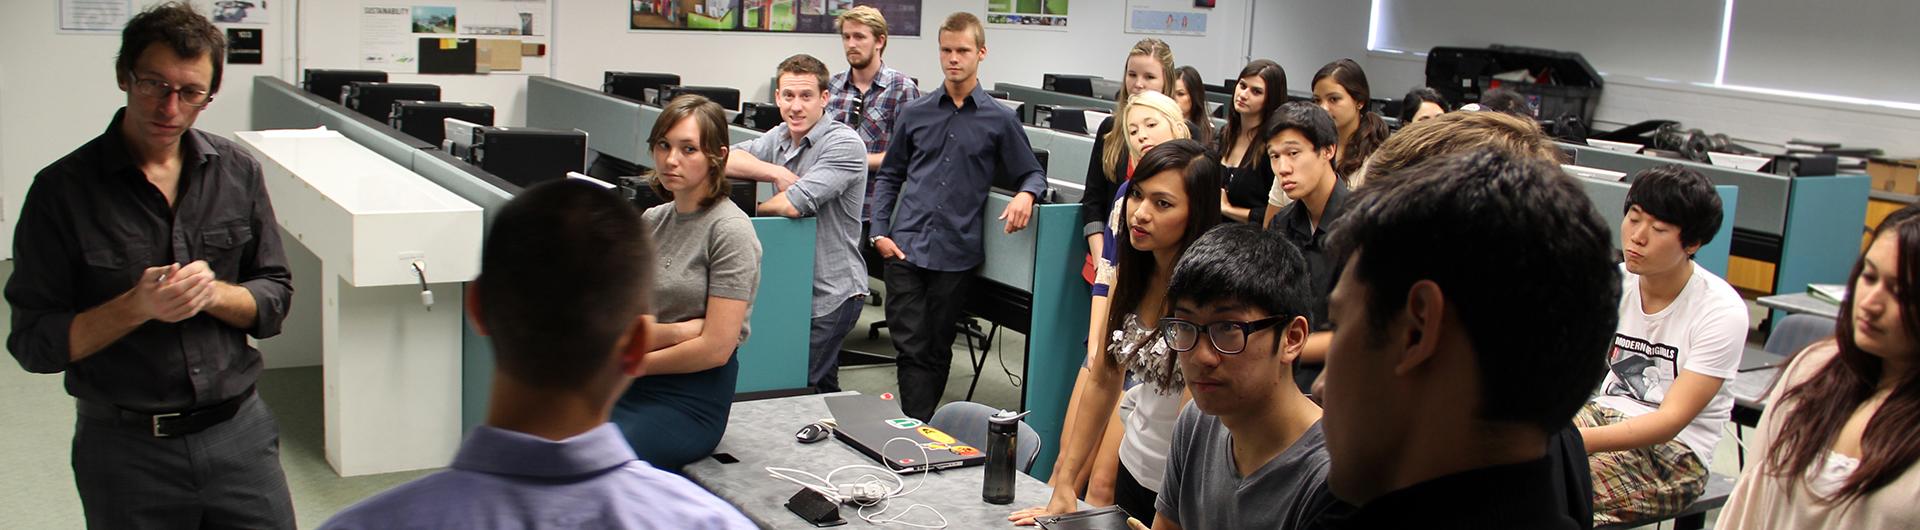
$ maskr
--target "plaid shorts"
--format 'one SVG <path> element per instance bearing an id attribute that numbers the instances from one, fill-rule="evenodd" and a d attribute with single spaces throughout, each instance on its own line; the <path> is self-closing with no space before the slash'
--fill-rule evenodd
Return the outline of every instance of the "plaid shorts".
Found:
<path id="1" fill-rule="evenodd" d="M 1676 439 L 1659 445 L 1631 450 L 1594 453 L 1589 455 L 1594 491 L 1594 525 L 1599 525 L 1655 519 L 1678 513 L 1704 493 L 1708 473 L 1701 461 L 1686 444 Z M 1622 412 L 1588 402 L 1574 418 L 1575 425 L 1583 429 L 1619 423 L 1627 419 Z"/>

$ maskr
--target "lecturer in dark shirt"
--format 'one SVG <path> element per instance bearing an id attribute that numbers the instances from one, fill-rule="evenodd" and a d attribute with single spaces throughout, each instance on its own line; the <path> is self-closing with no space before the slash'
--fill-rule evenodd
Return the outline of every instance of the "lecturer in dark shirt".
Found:
<path id="1" fill-rule="evenodd" d="M 117 81 L 128 98 L 105 132 L 37 174 L 25 199 L 15 235 L 15 270 L 4 290 L 13 312 L 8 348 L 23 368 L 36 373 L 65 373 L 65 389 L 76 398 L 78 418 L 71 454 L 75 480 L 90 528 L 293 528 L 294 520 L 287 485 L 279 463 L 277 427 L 265 404 L 253 392 L 263 361 L 245 338 L 277 335 L 293 291 L 259 164 L 232 142 L 191 128 L 220 87 L 224 44 L 218 29 L 183 4 L 153 7 L 128 21 L 116 64 Z"/>
<path id="2" fill-rule="evenodd" d="M 1329 485 L 1335 495 L 1358 509 L 1323 521 L 1330 528 L 1455 528 L 1576 529 L 1563 489 L 1565 473 L 1549 454 L 1550 436 L 1564 428 L 1608 370 L 1604 359 L 1616 325 L 1621 278 L 1611 258 L 1611 234 L 1582 190 L 1553 163 L 1510 150 L 1481 148 L 1438 157 L 1377 179 L 1354 194 L 1348 212 L 1332 233 L 1333 255 L 1346 257 L 1327 308 L 1336 331 L 1325 368 L 1323 425 L 1330 458 Z"/>
<path id="3" fill-rule="evenodd" d="M 974 15 L 960 11 L 949 16 L 939 30 L 939 54 L 944 73 L 943 89 L 911 102 L 900 115 L 888 153 L 877 174 L 870 241 L 885 261 L 886 315 L 898 356 L 897 378 L 904 413 L 928 421 L 943 394 L 951 361 L 954 326 L 963 305 L 966 284 L 984 258 L 981 214 L 995 174 L 1018 176 L 1019 191 L 999 216 L 1008 234 L 1026 227 L 1037 196 L 1045 188 L 1045 177 L 1017 117 L 986 94 L 979 84 L 976 71 L 987 52 L 982 25 Z"/>

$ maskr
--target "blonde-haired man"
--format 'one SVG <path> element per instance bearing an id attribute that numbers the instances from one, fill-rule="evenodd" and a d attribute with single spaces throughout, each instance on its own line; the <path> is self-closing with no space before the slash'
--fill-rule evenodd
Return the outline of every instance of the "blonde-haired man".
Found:
<path id="1" fill-rule="evenodd" d="M 834 75 L 829 81 L 830 96 L 827 110 L 830 117 L 855 129 L 866 143 L 868 151 L 867 164 L 870 169 L 878 167 L 889 145 L 895 119 L 905 104 L 920 97 L 921 93 L 913 80 L 902 73 L 886 66 L 882 59 L 888 40 L 888 24 L 883 14 L 876 7 L 856 6 L 835 19 L 850 70 Z"/>

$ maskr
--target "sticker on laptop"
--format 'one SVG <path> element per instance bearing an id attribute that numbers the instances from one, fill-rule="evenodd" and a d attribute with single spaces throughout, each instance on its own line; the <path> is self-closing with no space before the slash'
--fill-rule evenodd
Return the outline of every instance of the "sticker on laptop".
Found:
<path id="1" fill-rule="evenodd" d="M 887 423 L 897 429 L 913 429 L 924 425 L 921 421 L 911 418 L 898 418 L 886 420 Z"/>
<path id="2" fill-rule="evenodd" d="M 970 446 L 964 445 L 953 445 L 949 450 L 956 455 L 965 457 L 970 456 L 974 456 L 980 454 L 979 450 Z"/>
<path id="3" fill-rule="evenodd" d="M 948 444 L 956 444 L 957 440 L 943 432 L 935 428 L 927 426 L 922 426 L 917 428 L 919 433 L 929 439 L 938 442 Z"/>
<path id="4" fill-rule="evenodd" d="M 952 447 L 948 444 L 937 442 L 929 442 L 920 445 L 925 449 L 929 451 L 943 451 L 948 450 Z"/>

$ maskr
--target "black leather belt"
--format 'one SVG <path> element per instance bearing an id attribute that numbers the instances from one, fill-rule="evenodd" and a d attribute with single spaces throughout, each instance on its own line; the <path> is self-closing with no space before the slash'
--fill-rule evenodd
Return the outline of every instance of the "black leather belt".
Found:
<path id="1" fill-rule="evenodd" d="M 184 436 L 200 432 L 231 419 L 255 392 L 255 388 L 250 386 L 239 395 L 216 404 L 198 409 L 172 413 L 151 414 L 125 410 L 112 405 L 76 399 L 78 414 L 83 417 L 110 422 L 140 429 L 158 438 Z"/>

